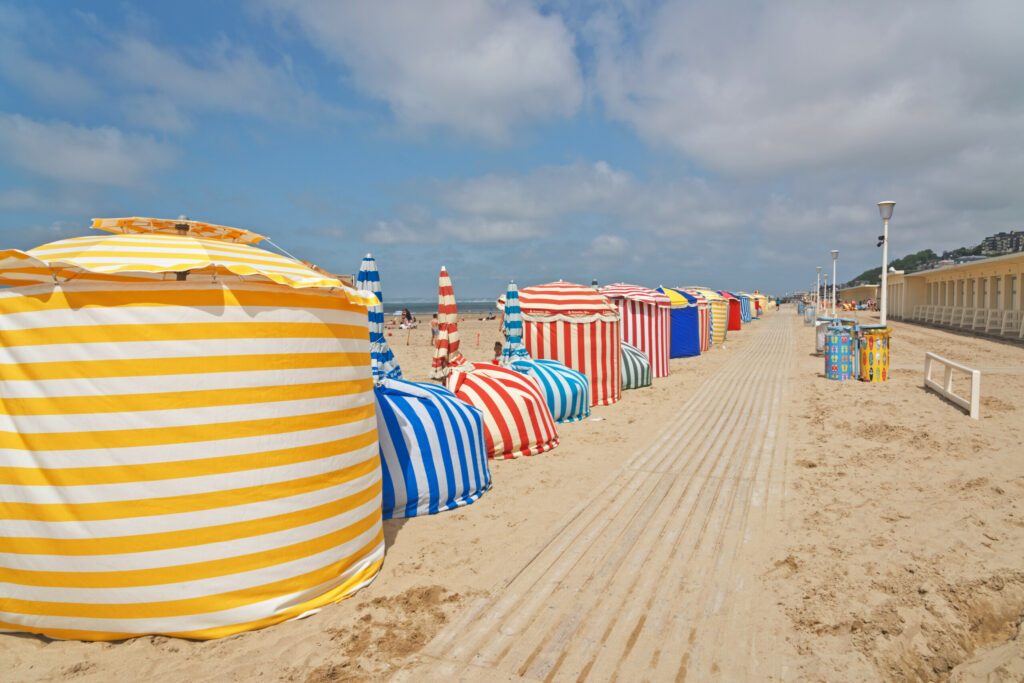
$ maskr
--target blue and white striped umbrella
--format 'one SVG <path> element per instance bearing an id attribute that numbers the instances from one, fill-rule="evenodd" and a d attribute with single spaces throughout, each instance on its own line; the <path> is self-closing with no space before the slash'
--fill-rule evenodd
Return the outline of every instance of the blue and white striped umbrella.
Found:
<path id="1" fill-rule="evenodd" d="M 416 383 L 400 380 L 385 379 L 376 387 L 377 417 L 383 467 L 382 500 L 384 519 L 410 517 L 452 509 L 472 503 L 491 487 L 491 477 L 484 439 L 483 412 L 464 402 L 449 390 L 434 383 Z"/>
<path id="2" fill-rule="evenodd" d="M 514 361 L 522 359 L 529 360 L 530 356 L 523 342 L 523 324 L 519 301 L 518 288 L 514 281 L 510 281 L 505 294 L 503 323 L 506 342 L 502 351 L 502 364 L 507 366 Z"/>
<path id="3" fill-rule="evenodd" d="M 357 277 L 357 289 L 368 291 L 377 296 L 378 305 L 370 306 L 368 312 L 371 364 L 374 379 L 378 382 L 385 378 L 394 379 L 401 379 L 402 375 L 400 367 L 397 363 L 384 335 L 384 312 L 382 290 L 375 259 L 368 253 L 362 260 Z"/>
<path id="4" fill-rule="evenodd" d="M 504 300 L 504 313 L 503 322 L 506 341 L 502 351 L 501 364 L 534 379 L 539 385 L 554 419 L 559 423 L 571 422 L 584 419 L 590 415 L 590 383 L 586 375 L 568 367 L 559 361 L 531 359 L 523 341 L 523 326 L 517 285 L 510 281 Z"/>

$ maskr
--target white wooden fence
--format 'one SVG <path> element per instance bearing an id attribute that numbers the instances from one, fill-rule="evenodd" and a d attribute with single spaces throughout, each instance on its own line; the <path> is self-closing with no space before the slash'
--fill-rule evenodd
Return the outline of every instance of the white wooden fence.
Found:
<path id="1" fill-rule="evenodd" d="M 968 411 L 972 419 L 980 419 L 980 395 L 981 371 L 963 365 L 949 360 L 930 352 L 925 353 L 924 383 L 925 387 L 934 391 L 945 398 Z M 953 373 L 954 369 L 970 375 L 971 387 L 969 398 L 965 398 L 955 393 L 953 387 Z M 936 363 L 943 367 L 944 372 L 941 383 L 932 379 L 932 369 Z"/>

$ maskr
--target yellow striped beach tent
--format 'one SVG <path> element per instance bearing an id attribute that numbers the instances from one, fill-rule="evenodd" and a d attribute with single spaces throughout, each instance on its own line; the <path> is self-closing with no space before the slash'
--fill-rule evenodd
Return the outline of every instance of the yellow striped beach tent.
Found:
<path id="1" fill-rule="evenodd" d="M 726 342 L 729 314 L 729 304 L 727 299 L 716 291 L 703 287 L 681 287 L 684 291 L 697 293 L 703 296 L 710 303 L 711 313 L 711 340 L 713 344 Z"/>
<path id="2" fill-rule="evenodd" d="M 202 639 L 216 638 L 300 617 L 348 596 L 375 577 L 385 556 L 381 517 L 381 473 L 369 353 L 366 298 L 320 271 L 245 243 L 156 230 L 65 240 L 23 252 L 0 254 L 0 283 L 19 283 L 0 291 L 0 628 L 68 639 L 113 640 L 147 633 Z"/>

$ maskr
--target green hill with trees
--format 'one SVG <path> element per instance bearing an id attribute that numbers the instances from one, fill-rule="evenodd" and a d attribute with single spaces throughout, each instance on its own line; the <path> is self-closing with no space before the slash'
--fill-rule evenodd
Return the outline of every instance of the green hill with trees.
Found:
<path id="1" fill-rule="evenodd" d="M 926 249 L 891 261 L 890 265 L 897 270 L 903 270 L 907 272 L 912 272 L 919 269 L 929 263 L 939 260 L 939 256 L 932 249 Z M 865 271 L 851 281 L 867 284 L 880 284 L 881 266 L 875 268 Z M 972 253 L 973 249 L 962 248 L 966 255 Z"/>

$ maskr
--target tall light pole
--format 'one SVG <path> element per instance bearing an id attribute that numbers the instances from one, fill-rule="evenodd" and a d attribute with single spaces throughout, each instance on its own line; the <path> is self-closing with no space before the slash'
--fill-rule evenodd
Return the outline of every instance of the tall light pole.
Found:
<path id="1" fill-rule="evenodd" d="M 823 274 L 824 292 L 828 298 L 829 290 L 829 276 L 827 272 Z M 829 314 L 828 313 L 827 305 L 825 309 L 825 315 Z"/>
<path id="2" fill-rule="evenodd" d="M 815 295 L 814 299 L 815 303 L 815 315 L 818 315 L 820 312 L 820 304 L 821 282 L 821 277 L 822 267 L 817 265 L 816 269 L 817 273 L 817 285 L 815 291 Z"/>
<path id="3" fill-rule="evenodd" d="M 894 209 L 895 201 L 883 201 L 878 203 L 880 214 L 883 221 L 883 233 L 879 238 L 882 249 L 882 261 L 880 303 L 880 325 L 887 325 L 887 282 L 888 260 L 888 230 L 889 220 L 892 216 Z"/>
<path id="4" fill-rule="evenodd" d="M 837 290 L 837 280 L 836 275 L 837 261 L 839 253 L 838 250 L 831 250 L 833 264 L 832 281 L 832 303 L 833 318 L 837 315 L 836 305 L 837 299 L 836 300 Z"/>

